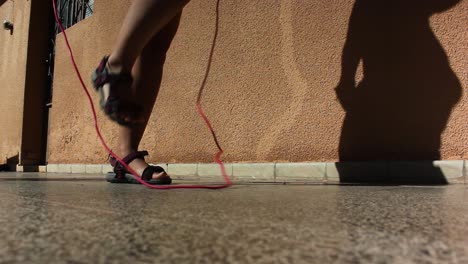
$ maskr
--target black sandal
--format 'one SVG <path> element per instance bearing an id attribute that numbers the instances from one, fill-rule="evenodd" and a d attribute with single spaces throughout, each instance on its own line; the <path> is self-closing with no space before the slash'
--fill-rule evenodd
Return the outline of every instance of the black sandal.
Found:
<path id="1" fill-rule="evenodd" d="M 113 157 L 110 157 L 110 164 L 114 167 L 114 172 L 109 172 L 106 176 L 106 180 L 111 183 L 120 183 L 137 184 L 141 184 L 134 175 L 127 171 L 123 165 L 117 160 Z M 154 179 L 152 177 L 154 173 L 160 173 L 165 171 L 162 167 L 149 165 L 150 166 L 146 167 L 142 174 L 141 179 L 150 184 L 155 185 L 167 185 L 172 183 L 172 179 L 168 176 L 160 178 Z M 140 159 L 144 160 L 144 157 L 148 155 L 148 151 L 134 151 L 122 159 L 127 165 L 136 159 Z"/>
<path id="2" fill-rule="evenodd" d="M 105 56 L 101 61 L 99 65 L 93 73 L 91 78 L 94 87 L 99 94 L 100 98 L 100 107 L 110 119 L 124 126 L 131 126 L 138 122 L 126 120 L 126 117 L 134 121 L 135 119 L 141 111 L 141 107 L 133 103 L 122 100 L 117 93 L 116 86 L 121 85 L 126 85 L 130 87 L 133 80 L 131 74 L 123 72 L 119 73 L 111 73 L 109 65 L 109 56 Z M 104 87 L 105 83 L 110 85 L 108 96 L 109 97 L 105 98 Z"/>

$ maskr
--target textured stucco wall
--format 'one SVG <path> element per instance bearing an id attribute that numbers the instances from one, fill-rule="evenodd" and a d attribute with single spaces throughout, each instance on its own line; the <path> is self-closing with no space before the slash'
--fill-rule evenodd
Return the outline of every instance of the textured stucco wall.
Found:
<path id="1" fill-rule="evenodd" d="M 17 156 L 20 152 L 23 108 L 25 80 L 28 33 L 29 29 L 30 1 L 23 0 L 7 1 L 0 5 L 0 18 L 1 22 L 6 19 L 12 21 L 14 25 L 13 35 L 2 27 L 0 30 L 0 90 L 1 94 L 0 99 L 0 164 L 5 163 L 7 159 Z"/>
<path id="2" fill-rule="evenodd" d="M 224 159 L 231 162 L 368 160 L 431 159 L 468 159 L 467 112 L 467 31 L 468 0 L 462 1 L 452 8 L 429 17 L 430 11 L 422 18 L 421 10 L 435 10 L 434 1 L 416 1 L 410 6 L 399 0 L 389 9 L 383 9 L 379 1 L 361 0 L 357 2 L 341 0 L 299 1 L 242 1 L 220 0 L 219 33 L 203 100 L 203 106 L 213 123 L 225 152 Z M 208 132 L 195 110 L 195 100 L 206 70 L 215 28 L 216 0 L 193 0 L 184 11 L 179 29 L 168 55 L 161 90 L 141 148 L 149 150 L 152 162 L 211 162 L 215 148 Z M 61 36 L 58 38 L 54 92 L 49 141 L 49 163 L 103 163 L 107 157 L 95 135 L 88 103 L 73 71 Z M 102 56 L 109 53 L 128 5 L 126 1 L 96 1 L 95 15 L 67 30 L 80 68 L 86 80 Z M 356 76 L 360 93 L 343 96 L 351 105 L 347 114 L 334 93 L 342 74 L 342 60 L 345 68 L 353 67 L 353 56 L 361 60 Z M 100 127 L 111 146 L 115 140 L 115 126 L 99 113 Z M 365 15 L 370 9 L 379 11 L 371 18 Z M 349 59 L 342 50 L 347 46 L 352 54 Z M 356 22 L 350 24 L 350 17 L 353 12 Z M 419 20 L 411 20 L 415 13 Z"/>

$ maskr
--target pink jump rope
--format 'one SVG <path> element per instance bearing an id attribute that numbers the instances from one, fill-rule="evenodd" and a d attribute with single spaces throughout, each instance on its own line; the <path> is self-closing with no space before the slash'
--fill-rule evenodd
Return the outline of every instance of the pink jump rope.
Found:
<path id="1" fill-rule="evenodd" d="M 151 185 L 142 180 L 135 171 L 131 168 L 109 148 L 101 134 L 98 125 L 96 111 L 90 94 L 82 78 L 75 61 L 72 49 L 69 43 L 66 33 L 58 16 L 55 0 L 52 0 L 53 4 L 55 19 L 63 34 L 66 45 L 68 49 L 71 60 L 78 77 L 83 89 L 86 94 L 89 101 L 94 120 L 94 124 L 97 135 L 106 151 L 120 162 L 127 170 L 133 174 L 140 183 L 150 188 L 157 189 L 220 189 L 228 187 L 233 184 L 227 175 L 224 164 L 219 157 L 224 153 L 219 143 L 214 130 L 208 118 L 201 107 L 201 101 L 204 85 L 200 88 L 196 104 L 198 114 L 202 117 L 205 122 L 213 137 L 213 139 L 219 151 L 214 155 L 214 160 L 219 164 L 225 183 L 221 185 L 168 185 L 170 186 L 162 185 Z M 216 37 L 217 32 L 216 30 L 215 35 Z M 205 83 L 206 79 L 207 78 L 202 82 Z M 211 58 L 212 52 L 210 56 Z"/>

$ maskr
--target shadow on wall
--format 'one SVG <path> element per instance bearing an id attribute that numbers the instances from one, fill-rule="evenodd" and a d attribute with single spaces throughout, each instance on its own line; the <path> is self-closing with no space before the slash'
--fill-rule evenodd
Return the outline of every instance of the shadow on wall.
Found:
<path id="1" fill-rule="evenodd" d="M 450 66 L 446 53 L 431 28 L 428 20 L 432 14 L 445 11 L 456 5 L 461 0 L 395 0 L 391 1 L 375 0 L 356 0 L 350 19 L 346 42 L 342 54 L 342 70 L 340 82 L 336 89 L 338 99 L 346 112 L 340 140 L 339 151 L 340 161 L 427 161 L 440 159 L 440 139 L 453 108 L 460 98 L 462 90 L 460 82 Z M 445 179 L 439 169 L 429 164 L 433 171 L 431 174 L 435 183 L 441 183 Z M 338 168 L 341 180 L 345 182 L 363 181 L 347 175 L 347 169 Z M 361 61 L 363 66 L 363 78 L 357 85 L 355 80 L 357 69 Z"/>
<path id="2" fill-rule="evenodd" d="M 0 164 L 0 171 L 16 171 L 16 165 L 19 164 L 19 155 L 15 155 L 15 156 L 7 158 L 6 164 Z"/>

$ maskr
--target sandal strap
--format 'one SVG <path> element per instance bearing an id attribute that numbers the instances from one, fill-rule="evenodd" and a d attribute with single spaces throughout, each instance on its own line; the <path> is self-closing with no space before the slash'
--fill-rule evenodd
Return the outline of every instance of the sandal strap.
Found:
<path id="1" fill-rule="evenodd" d="M 109 61 L 109 56 L 105 56 L 101 61 L 97 69 L 96 70 L 96 76 L 93 82 L 95 88 L 98 89 L 103 86 L 103 85 L 108 83 L 112 84 L 118 82 L 132 82 L 133 79 L 130 73 L 123 72 L 117 73 L 110 72 L 109 68 L 109 64 L 108 59 Z"/>
<path id="2" fill-rule="evenodd" d="M 130 163 L 134 160 L 136 159 L 140 159 L 144 160 L 144 157 L 148 155 L 149 155 L 147 151 L 134 151 L 122 159 L 126 164 Z"/>
<path id="3" fill-rule="evenodd" d="M 128 172 L 124 166 L 115 158 L 111 156 L 110 155 L 110 160 L 109 158 L 110 163 L 114 168 L 114 173 L 116 173 L 116 177 L 118 178 L 125 177 L 125 174 L 128 173 Z M 148 151 L 134 151 L 129 154 L 121 160 L 127 164 L 131 163 L 132 161 L 136 159 L 140 159 L 145 160 L 144 157 L 148 155 Z"/>
<path id="4" fill-rule="evenodd" d="M 151 180 L 154 173 L 160 173 L 165 171 L 162 167 L 158 166 L 156 166 L 148 165 L 150 166 L 146 167 L 142 174 L 141 179 L 145 181 L 149 181 Z"/>
<path id="5" fill-rule="evenodd" d="M 130 163 L 134 160 L 137 159 L 141 159 L 145 160 L 144 157 L 148 155 L 149 155 L 147 151 L 134 151 L 129 154 L 122 159 L 126 164 Z M 121 164 L 115 157 L 111 156 L 110 157 L 110 164 L 114 167 L 120 164 Z"/>

